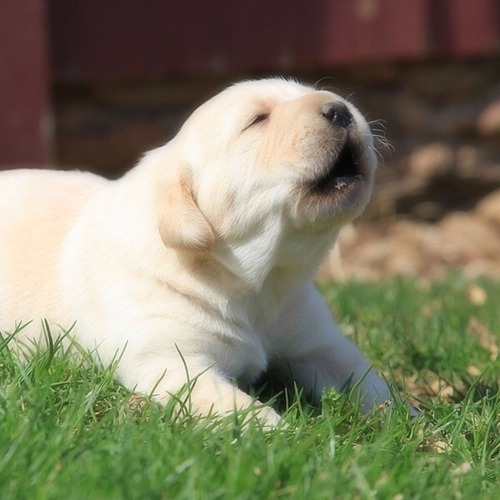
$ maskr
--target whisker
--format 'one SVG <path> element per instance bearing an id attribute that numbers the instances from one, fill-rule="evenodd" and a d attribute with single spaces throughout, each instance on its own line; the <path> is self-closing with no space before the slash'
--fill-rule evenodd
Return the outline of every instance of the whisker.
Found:
<path id="1" fill-rule="evenodd" d="M 395 152 L 395 148 L 387 138 L 378 136 L 374 135 L 376 136 L 373 136 L 376 144 L 375 148 L 380 152 L 380 150 L 383 150 L 388 153 L 392 154 Z"/>
<path id="2" fill-rule="evenodd" d="M 319 87 L 319 86 L 323 81 L 328 80 L 332 80 L 335 78 L 331 76 L 325 76 L 316 81 L 313 85 L 313 89 L 314 88 L 317 90 L 326 90 L 326 87 L 323 86 Z"/>
<path id="3" fill-rule="evenodd" d="M 395 149 L 391 142 L 387 139 L 386 134 L 386 126 L 387 122 L 382 119 L 374 119 L 367 122 L 370 127 L 371 131 L 374 141 L 374 146 L 377 153 L 382 158 L 382 150 L 386 153 L 393 154 L 395 151 Z"/>
<path id="4" fill-rule="evenodd" d="M 355 100 L 355 93 L 354 91 L 352 92 L 346 96 L 344 98 L 349 101 L 354 102 Z"/>
<path id="5" fill-rule="evenodd" d="M 366 122 L 371 126 L 369 127 L 375 126 L 373 125 L 380 126 L 384 131 L 386 128 L 387 124 L 386 120 L 380 119 L 374 119 Z M 366 116 L 365 117 L 366 119 Z"/>

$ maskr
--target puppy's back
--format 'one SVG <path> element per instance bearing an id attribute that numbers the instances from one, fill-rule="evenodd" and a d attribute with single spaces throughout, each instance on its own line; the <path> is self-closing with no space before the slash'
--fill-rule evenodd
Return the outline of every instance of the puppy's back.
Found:
<path id="1" fill-rule="evenodd" d="M 109 181 L 89 173 L 79 172 L 63 172 L 25 169 L 0 172 L 0 331 L 12 331 L 15 322 L 35 320 L 34 328 L 40 330 L 40 324 L 36 320 L 52 314 L 57 321 L 61 307 L 61 299 L 57 277 L 58 273 L 57 269 L 64 237 L 72 227 L 84 205 L 90 202 Z"/>

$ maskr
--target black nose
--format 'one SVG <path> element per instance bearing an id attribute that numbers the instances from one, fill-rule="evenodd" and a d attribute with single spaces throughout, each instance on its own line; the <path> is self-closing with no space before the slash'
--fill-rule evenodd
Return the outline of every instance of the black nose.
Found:
<path id="1" fill-rule="evenodd" d="M 345 104 L 341 102 L 328 102 L 322 106 L 321 110 L 321 114 L 330 122 L 334 125 L 339 127 L 346 128 L 351 124 L 352 120 L 352 116 L 350 112 Z"/>

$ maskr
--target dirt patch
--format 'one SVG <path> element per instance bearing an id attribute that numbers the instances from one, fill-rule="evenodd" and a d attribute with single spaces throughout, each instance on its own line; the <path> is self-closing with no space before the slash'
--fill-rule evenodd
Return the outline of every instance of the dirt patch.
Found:
<path id="1" fill-rule="evenodd" d="M 405 217 L 397 214 L 377 220 L 365 220 L 348 227 L 341 232 L 338 247 L 331 254 L 320 270 L 319 278 L 375 280 L 384 276 L 397 275 L 435 279 L 440 278 L 453 270 L 458 270 L 468 277 L 475 277 L 483 275 L 500 278 L 500 190 L 496 190 L 482 199 L 473 210 L 448 212 L 439 220 L 432 222 Z"/>

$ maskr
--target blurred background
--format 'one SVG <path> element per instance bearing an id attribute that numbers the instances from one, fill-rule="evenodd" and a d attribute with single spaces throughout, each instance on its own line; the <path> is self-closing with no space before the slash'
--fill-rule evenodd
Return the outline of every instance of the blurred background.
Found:
<path id="1" fill-rule="evenodd" d="M 287 0 L 237 2 L 233 0 L 193 0 L 186 2 L 170 0 L 0 0 L 0 169 L 26 167 L 91 170 L 113 179 L 132 167 L 142 153 L 169 140 L 192 109 L 231 82 L 278 74 L 325 86 L 351 99 L 365 114 L 376 134 L 388 138 L 391 148 L 380 141 L 381 162 L 374 199 L 365 215 L 352 227 L 346 228 L 341 237 L 342 266 L 336 253 L 322 266 L 321 277 L 374 279 L 389 274 L 437 278 L 454 269 L 473 277 L 479 275 L 500 276 L 500 2 L 496 0 Z"/>

